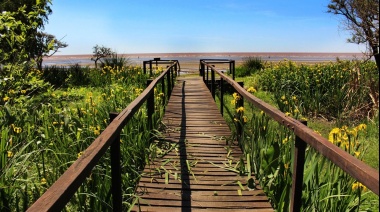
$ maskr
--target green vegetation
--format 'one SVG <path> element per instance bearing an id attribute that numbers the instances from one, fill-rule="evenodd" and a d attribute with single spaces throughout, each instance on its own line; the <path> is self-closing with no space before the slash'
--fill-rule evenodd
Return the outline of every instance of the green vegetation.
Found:
<path id="1" fill-rule="evenodd" d="M 142 92 L 146 85 L 147 75 L 142 74 L 141 68 L 132 66 L 115 69 L 107 66 L 102 69 L 92 69 L 75 66 L 67 69 L 61 68 L 55 70 L 51 67 L 41 72 L 32 68 L 25 77 L 26 70 L 12 69 L 12 79 L 2 82 L 1 102 L 0 113 L 1 144 L 0 171 L 0 207 L 1 211 L 14 210 L 26 210 L 28 206 L 37 200 L 42 193 L 74 162 L 102 131 L 109 122 L 108 113 L 113 111 L 119 112 L 124 108 Z M 126 206 L 133 197 L 134 188 L 139 176 L 139 171 L 145 166 L 145 158 L 149 153 L 149 141 L 150 135 L 147 129 L 146 110 L 142 107 L 122 132 L 122 166 L 123 182 L 124 199 Z M 111 210 L 110 199 L 110 157 L 108 152 L 93 170 L 91 175 L 68 204 L 67 210 L 72 211 L 82 210 L 86 211 L 90 210 L 99 211 Z M 161 101 L 164 98 L 160 89 L 156 89 L 156 128 L 163 110 Z M 45 71 L 64 72 L 63 77 L 52 80 L 52 75 L 44 75 Z M 79 81 L 78 75 L 86 76 L 83 81 Z M 57 88 L 51 86 L 48 80 L 53 82 Z"/>
<path id="2" fill-rule="evenodd" d="M 261 72 L 236 80 L 243 81 L 247 91 L 278 108 L 287 115 L 301 120 L 308 119 L 308 126 L 344 150 L 378 170 L 379 125 L 378 116 L 378 73 L 374 62 L 346 61 L 338 61 L 334 63 L 309 65 L 298 65 L 290 61 L 284 61 L 277 64 L 268 64 Z M 235 133 L 242 126 L 242 136 L 236 136 L 246 156 L 250 161 L 251 169 L 259 179 L 273 206 L 279 211 L 288 211 L 289 205 L 292 171 L 294 135 L 291 131 L 271 119 L 252 105 L 247 102 L 243 105 L 236 105 L 241 97 L 235 93 L 225 97 L 226 116 Z M 304 211 L 355 211 L 360 210 L 377 211 L 379 206 L 378 196 L 373 193 L 311 148 L 309 147 L 306 154 L 302 203 Z"/>
<path id="3" fill-rule="evenodd" d="M 236 77 L 244 77 L 252 75 L 261 70 L 266 66 L 260 57 L 248 57 L 243 59 L 244 61 L 242 65 L 243 66 L 236 67 L 235 74 Z"/>

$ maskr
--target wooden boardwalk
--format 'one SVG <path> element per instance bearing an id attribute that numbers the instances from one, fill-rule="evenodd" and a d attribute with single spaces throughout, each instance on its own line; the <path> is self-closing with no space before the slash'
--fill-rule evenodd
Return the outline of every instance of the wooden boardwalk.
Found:
<path id="1" fill-rule="evenodd" d="M 179 77 L 173 90 L 172 95 L 166 109 L 163 122 L 166 126 L 160 141 L 155 141 L 157 149 L 146 166 L 137 189 L 138 201 L 132 210 L 137 211 L 196 211 L 200 210 L 225 211 L 274 211 L 259 185 L 254 189 L 247 189 L 248 176 L 240 176 L 238 171 L 243 157 L 240 148 L 234 143 L 225 144 L 231 133 L 210 93 L 200 77 Z"/>

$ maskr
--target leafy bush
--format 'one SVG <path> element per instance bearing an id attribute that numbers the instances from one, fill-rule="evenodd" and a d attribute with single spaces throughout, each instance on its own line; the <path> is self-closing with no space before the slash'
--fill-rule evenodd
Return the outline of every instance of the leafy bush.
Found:
<path id="1" fill-rule="evenodd" d="M 235 73 L 237 77 L 242 77 L 249 76 L 259 71 L 265 67 L 265 64 L 260 57 L 248 57 L 243 59 L 243 61 L 244 61 L 241 67 L 237 67 L 235 70 Z"/>
<path id="2" fill-rule="evenodd" d="M 114 69 L 121 69 L 123 67 L 127 66 L 129 63 L 129 59 L 124 57 L 119 57 L 118 54 L 114 53 L 116 54 L 112 54 L 111 57 L 107 57 L 102 60 L 104 61 L 101 61 L 101 68 L 103 68 L 107 66 L 112 67 Z"/>

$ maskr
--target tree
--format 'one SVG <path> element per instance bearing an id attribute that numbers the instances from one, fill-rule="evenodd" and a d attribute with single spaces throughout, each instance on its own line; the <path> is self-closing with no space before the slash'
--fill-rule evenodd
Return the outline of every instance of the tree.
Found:
<path id="1" fill-rule="evenodd" d="M 341 15 L 344 19 L 342 23 L 343 27 L 351 33 L 351 37 L 347 41 L 350 43 L 362 44 L 366 44 L 367 48 L 367 52 L 370 57 L 374 56 L 379 73 L 380 72 L 379 37 L 379 0 L 331 0 L 331 2 L 328 6 L 328 12 L 337 15 Z"/>
<path id="2" fill-rule="evenodd" d="M 1 56 L 0 63 L 16 63 L 24 61 L 28 61 L 40 57 L 34 53 L 36 53 L 37 37 L 38 39 L 39 30 L 44 28 L 44 24 L 48 21 L 48 16 L 52 11 L 49 5 L 51 4 L 51 0 L 42 0 L 34 1 L 26 0 L 12 1 L 8 0 L 0 2 L 0 12 L 1 10 L 0 19 L 0 54 Z"/>
<path id="3" fill-rule="evenodd" d="M 102 46 L 95 45 L 97 46 L 93 47 L 94 51 L 93 50 L 94 56 L 90 59 L 95 62 L 95 68 L 97 68 L 97 62 L 102 58 L 108 57 L 116 53 L 111 50 L 112 49 Z"/>
<path id="4" fill-rule="evenodd" d="M 57 40 L 55 36 L 47 33 L 42 32 L 38 32 L 36 36 L 36 42 L 33 54 L 35 56 L 35 60 L 37 64 L 37 68 L 42 71 L 42 67 L 43 57 L 49 57 L 55 54 L 60 48 L 64 48 L 68 46 L 68 44 L 60 40 Z"/>

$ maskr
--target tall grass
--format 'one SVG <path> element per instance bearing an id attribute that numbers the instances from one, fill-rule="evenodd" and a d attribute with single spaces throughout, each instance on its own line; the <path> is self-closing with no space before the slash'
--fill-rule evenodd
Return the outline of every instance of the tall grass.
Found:
<path id="1" fill-rule="evenodd" d="M 379 107 L 379 78 L 375 63 L 372 61 L 363 62 L 359 61 L 339 61 L 327 64 L 305 65 L 298 65 L 291 61 L 283 61 L 278 64 L 268 67 L 265 71 L 261 72 L 259 82 L 260 89 L 271 92 L 275 95 L 275 99 L 280 109 L 289 112 L 287 109 L 291 102 L 295 104 L 300 112 L 312 117 L 323 117 L 329 120 L 351 121 L 360 120 L 367 117 L 372 118 L 376 113 Z M 297 102 L 291 101 L 295 98 Z"/>
<path id="2" fill-rule="evenodd" d="M 75 67 L 59 69 L 55 67 L 44 70 L 53 72 L 66 71 L 63 75 L 57 74 L 57 79 L 52 80 L 53 73 L 45 74 L 37 72 L 32 77 L 44 79 L 56 85 L 47 88 L 45 92 L 34 93 L 28 89 L 24 91 L 22 86 L 1 91 L 3 97 L 0 109 L 0 127 L 1 131 L 0 156 L 0 211 L 24 211 L 43 194 L 84 151 L 109 123 L 108 113 L 121 111 L 144 90 L 148 76 L 144 75 L 140 67 L 134 67 L 130 66 L 117 69 L 106 67 L 102 69 L 95 69 Z M 129 203 L 133 197 L 134 190 L 139 174 L 139 170 L 143 169 L 151 135 L 147 128 L 147 117 L 145 107 L 142 107 L 124 128 L 121 134 L 122 168 L 122 185 L 124 205 L 127 209 Z M 101 160 L 64 210 L 71 211 L 107 211 L 112 209 L 110 189 L 110 157 L 109 152 Z M 156 105 L 155 126 L 157 127 L 163 110 L 161 101 L 163 97 L 160 85 L 155 91 Z M 86 76 L 87 80 L 73 79 L 81 75 Z"/>
<path id="3" fill-rule="evenodd" d="M 242 66 L 236 67 L 235 72 L 236 77 L 244 77 L 257 73 L 257 72 L 262 70 L 265 66 L 265 62 L 259 57 L 245 57 L 247 58 L 243 58 L 243 62 Z"/>
<path id="4" fill-rule="evenodd" d="M 277 107 L 287 115 L 299 119 L 312 118 L 316 116 L 329 117 L 324 121 L 340 119 L 338 122 L 331 122 L 327 126 L 332 128 L 322 127 L 323 135 L 339 147 L 361 160 L 379 161 L 377 152 L 373 153 L 370 146 L 374 143 L 366 140 L 373 137 L 376 141 L 374 146 L 378 146 L 378 131 L 377 100 L 371 97 L 379 94 L 372 87 L 379 86 L 369 84 L 373 82 L 378 82 L 378 77 L 372 63 L 364 63 L 341 61 L 324 65 L 300 66 L 290 61 L 286 61 L 260 71 L 260 75 L 246 78 L 247 91 L 272 99 L 270 103 Z M 225 101 L 227 118 L 234 133 L 242 132 L 242 136 L 236 136 L 246 156 L 250 160 L 251 168 L 260 182 L 275 209 L 279 211 L 289 211 L 292 177 L 292 170 L 295 135 L 290 130 L 274 121 L 250 104 L 245 102 L 244 108 L 236 109 L 236 101 L 240 98 L 238 94 L 231 95 L 227 94 Z M 378 197 L 358 182 L 313 149 L 308 147 L 306 151 L 302 204 L 302 211 L 345 211 L 378 210 Z M 336 98 L 340 98 L 341 102 L 337 103 Z M 367 153 L 376 154 L 370 157 Z M 244 127 L 241 132 L 238 127 Z M 375 161 L 374 167 L 378 169 Z M 306 106 L 309 102 L 310 106 Z"/>

